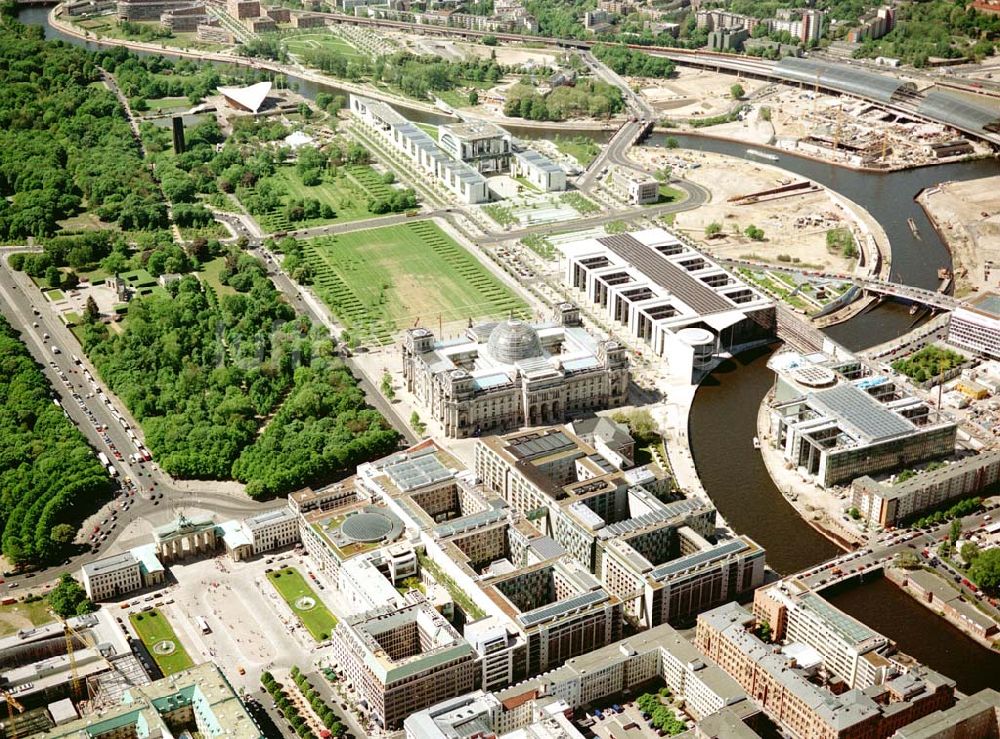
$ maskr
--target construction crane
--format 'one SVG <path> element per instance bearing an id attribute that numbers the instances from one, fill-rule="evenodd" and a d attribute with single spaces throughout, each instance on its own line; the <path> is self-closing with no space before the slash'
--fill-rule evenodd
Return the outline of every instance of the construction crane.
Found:
<path id="1" fill-rule="evenodd" d="M 70 660 L 73 680 L 79 680 L 75 660 L 72 656 L 72 646 L 73 636 L 78 639 L 89 648 L 93 649 L 98 658 L 112 671 L 116 673 L 131 687 L 135 687 L 133 681 L 123 672 L 106 656 L 98 649 L 94 641 L 86 634 L 77 630 L 70 625 L 68 621 L 57 614 L 55 614 L 58 619 L 63 625 L 67 640 L 67 652 L 70 656 Z"/>
<path id="2" fill-rule="evenodd" d="M 9 692 L 3 690 L 2 695 L 7 705 L 8 711 L 8 725 L 5 729 L 5 735 L 9 736 L 9 739 L 17 739 L 18 735 L 16 723 L 16 718 L 15 710 L 19 713 L 23 713 L 25 709 L 23 705 Z"/>
<path id="3" fill-rule="evenodd" d="M 71 672 L 70 689 L 71 697 L 78 698 L 80 694 L 80 679 L 74 654 L 74 631 L 63 617 L 58 614 L 55 614 L 63 627 L 67 655 Z"/>

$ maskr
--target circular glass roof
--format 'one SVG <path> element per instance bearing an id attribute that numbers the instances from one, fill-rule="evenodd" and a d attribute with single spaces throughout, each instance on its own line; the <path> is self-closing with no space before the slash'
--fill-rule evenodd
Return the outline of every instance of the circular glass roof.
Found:
<path id="1" fill-rule="evenodd" d="M 341 531 L 344 536 L 356 542 L 376 542 L 385 538 L 393 531 L 393 521 L 381 513 L 371 512 L 361 512 L 347 517 L 341 526 Z"/>
<path id="2" fill-rule="evenodd" d="M 498 324 L 491 333 L 488 342 L 490 353 L 495 360 L 507 364 L 511 364 L 524 359 L 542 356 L 541 342 L 538 335 L 534 328 L 526 322 L 512 318 Z"/>

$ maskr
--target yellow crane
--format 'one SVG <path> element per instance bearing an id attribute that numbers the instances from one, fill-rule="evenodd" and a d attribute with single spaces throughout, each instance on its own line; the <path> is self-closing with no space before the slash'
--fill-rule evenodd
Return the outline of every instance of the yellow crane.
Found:
<path id="1" fill-rule="evenodd" d="M 18 735 L 15 716 L 15 710 L 19 713 L 23 713 L 25 709 L 23 705 L 12 695 L 9 692 L 3 691 L 2 696 L 7 705 L 9 718 L 5 733 L 12 739 L 17 739 Z"/>

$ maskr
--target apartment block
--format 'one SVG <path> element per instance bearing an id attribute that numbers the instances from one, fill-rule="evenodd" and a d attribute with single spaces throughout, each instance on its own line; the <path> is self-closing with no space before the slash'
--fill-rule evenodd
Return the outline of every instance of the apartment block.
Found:
<path id="1" fill-rule="evenodd" d="M 935 508 L 948 501 L 976 494 L 1000 480 L 1000 451 L 988 450 L 948 464 L 933 470 L 922 471 L 909 479 L 893 484 L 879 483 L 867 475 L 856 479 L 852 482 L 852 504 L 872 526 L 895 526 L 908 519 Z"/>
<path id="2" fill-rule="evenodd" d="M 846 691 L 827 680 L 821 662 L 809 657 L 809 651 L 765 643 L 754 634 L 755 618 L 737 603 L 730 603 L 699 616 L 695 643 L 698 649 L 715 662 L 741 685 L 749 695 L 780 728 L 792 736 L 813 739 L 884 739 L 903 727 L 934 712 L 950 708 L 954 702 L 954 682 L 926 668 L 915 667 L 881 684 Z"/>

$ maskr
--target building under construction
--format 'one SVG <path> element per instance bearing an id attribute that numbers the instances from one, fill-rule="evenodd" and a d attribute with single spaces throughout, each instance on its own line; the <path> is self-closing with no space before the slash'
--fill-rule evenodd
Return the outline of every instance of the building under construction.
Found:
<path id="1" fill-rule="evenodd" d="M 132 651 L 130 641 L 108 611 L 102 611 L 19 631 L 15 634 L 0 640 L 0 688 L 7 704 L 0 715 L 0 739 L 30 736 L 81 715 L 85 716 L 118 703 L 127 688 L 150 683 L 150 677 Z"/>

